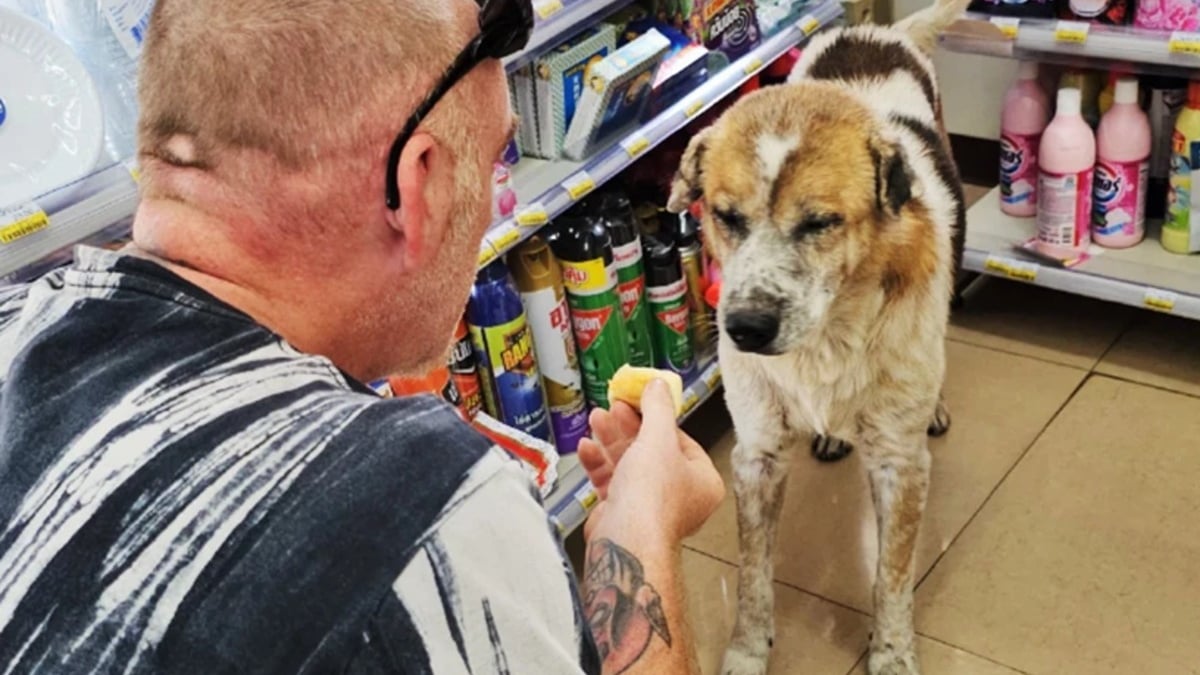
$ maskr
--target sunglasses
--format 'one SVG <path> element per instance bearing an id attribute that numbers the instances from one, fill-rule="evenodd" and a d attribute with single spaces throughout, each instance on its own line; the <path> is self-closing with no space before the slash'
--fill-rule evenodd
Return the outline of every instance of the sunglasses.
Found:
<path id="1" fill-rule="evenodd" d="M 480 6 L 479 20 L 480 34 L 470 42 L 444 73 L 440 80 L 413 113 L 391 147 L 387 164 L 386 197 L 388 209 L 395 210 L 400 207 L 400 194 L 398 182 L 397 167 L 403 149 L 422 122 L 446 94 L 475 67 L 487 60 L 504 58 L 520 51 L 527 45 L 533 29 L 534 21 L 531 0 L 476 0 Z"/>

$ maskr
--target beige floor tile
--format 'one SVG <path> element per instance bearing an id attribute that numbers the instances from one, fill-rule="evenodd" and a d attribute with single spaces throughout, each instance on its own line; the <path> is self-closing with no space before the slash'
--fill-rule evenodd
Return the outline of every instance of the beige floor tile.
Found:
<path id="1" fill-rule="evenodd" d="M 917 643 L 917 652 L 923 675 L 1020 675 L 1020 672 L 937 641 L 918 636 Z M 854 670 L 854 675 L 867 675 L 865 654 Z"/>
<path id="2" fill-rule="evenodd" d="M 776 641 L 769 672 L 776 675 L 789 675 L 803 673 L 840 675 L 847 672 L 866 649 L 870 620 L 864 615 L 776 583 L 777 622 Z M 684 571 L 689 597 L 689 615 L 693 625 L 702 672 L 708 675 L 717 675 L 732 628 L 736 598 L 736 571 L 733 566 L 697 552 L 684 549 Z"/>
<path id="3" fill-rule="evenodd" d="M 933 440 L 934 470 L 930 501 L 919 544 L 918 570 L 926 571 L 951 542 L 979 506 L 1073 392 L 1086 373 L 1074 369 L 958 343 L 949 343 L 948 401 L 954 416 L 954 427 L 946 438 Z M 870 612 L 870 592 L 876 556 L 875 521 L 866 479 L 856 453 L 841 463 L 823 466 L 811 458 L 807 448 L 801 448 L 792 467 L 776 553 L 776 578 L 840 603 Z M 737 561 L 736 513 L 731 489 L 726 501 L 689 545 L 731 562 Z M 714 450 L 714 459 L 728 481 L 732 432 Z"/>
<path id="4" fill-rule="evenodd" d="M 920 632 L 1035 674 L 1200 673 L 1200 640 L 1195 639 L 1200 620 L 1200 544 L 1196 536 L 1200 497 L 1200 466 L 1196 453 L 1200 429 L 1200 399 L 1093 376 L 1037 442 L 917 592 L 917 622 Z"/>
<path id="5" fill-rule="evenodd" d="M 989 278 L 978 283 L 967 296 L 965 306 L 954 312 L 949 333 L 951 339 L 1019 354 L 1085 369 L 1091 369 L 1130 322 L 1136 311 L 1128 307 L 1089 299 L 1011 281 Z"/>
<path id="6" fill-rule="evenodd" d="M 965 199 L 967 207 L 969 208 L 989 194 L 994 187 L 964 184 L 965 194 Z"/>
<path id="7" fill-rule="evenodd" d="M 1175 317 L 1157 315 L 1146 312 L 1136 320 L 1134 324 L 1118 341 L 1096 368 L 1097 371 L 1121 378 L 1200 396 L 1200 323 Z"/>

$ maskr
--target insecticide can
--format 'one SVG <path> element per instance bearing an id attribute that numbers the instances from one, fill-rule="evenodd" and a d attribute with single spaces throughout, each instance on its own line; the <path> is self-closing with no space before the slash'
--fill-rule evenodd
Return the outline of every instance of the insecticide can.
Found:
<path id="1" fill-rule="evenodd" d="M 679 373 L 686 381 L 694 376 L 696 366 L 692 337 L 691 315 L 688 297 L 688 287 L 682 271 L 679 253 L 673 243 L 648 242 L 647 265 L 647 293 L 656 357 L 655 367 Z"/>
<path id="2" fill-rule="evenodd" d="M 608 229 L 612 241 L 614 262 L 617 270 L 618 286 L 622 315 L 629 344 L 629 364 L 641 367 L 650 367 L 654 361 L 651 333 L 651 320 L 646 303 L 646 284 L 642 242 L 635 222 L 631 203 L 623 195 L 608 193 L 597 198 L 596 209 Z"/>
<path id="3" fill-rule="evenodd" d="M 533 336 L 535 352 L 547 398 L 555 443 L 560 455 L 576 452 L 580 440 L 588 434 L 588 415 L 569 310 L 563 285 L 561 268 L 544 240 L 535 236 L 514 251 L 509 260 Z"/>
<path id="4" fill-rule="evenodd" d="M 500 260 L 482 269 L 472 290 L 468 311 L 468 323 L 478 362 L 485 405 L 490 415 L 505 424 L 540 439 L 550 441 L 552 437 L 542 384 L 533 349 L 533 340 L 519 295 L 508 269 Z"/>
<path id="5" fill-rule="evenodd" d="M 560 221 L 552 235 L 551 244 L 561 264 L 565 289 L 572 317 L 573 330 L 577 342 L 585 395 L 591 404 L 605 408 L 609 407 L 607 393 L 608 383 L 619 367 L 628 363 L 628 342 L 621 314 L 620 301 L 617 290 L 617 277 L 609 234 L 601 222 L 583 218 L 567 218 Z"/>
<path id="6" fill-rule="evenodd" d="M 685 212 L 679 216 L 679 226 L 674 235 L 679 254 L 683 273 L 688 286 L 688 300 L 691 317 L 692 331 L 696 352 L 704 356 L 710 356 L 716 343 L 714 338 L 716 334 L 713 317 L 705 301 L 705 282 L 699 224 L 691 215 Z"/>
<path id="7" fill-rule="evenodd" d="M 454 335 L 452 349 L 449 361 L 449 367 L 452 383 L 458 393 L 461 410 L 467 419 L 473 419 L 483 409 L 483 397 L 478 368 L 471 337 L 465 318 L 460 320 Z"/>

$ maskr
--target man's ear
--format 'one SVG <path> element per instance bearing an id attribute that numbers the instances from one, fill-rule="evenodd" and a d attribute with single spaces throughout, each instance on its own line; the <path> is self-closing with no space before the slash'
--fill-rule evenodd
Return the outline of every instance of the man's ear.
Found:
<path id="1" fill-rule="evenodd" d="M 440 203 L 439 190 L 436 184 L 440 175 L 448 169 L 440 165 L 446 161 L 445 154 L 430 134 L 415 134 L 405 146 L 398 161 L 397 172 L 400 195 L 400 207 L 394 211 L 388 210 L 387 223 L 401 238 L 403 261 L 406 266 L 420 263 L 431 254 L 439 244 L 439 218 L 435 217 L 447 206 Z"/>
<path id="2" fill-rule="evenodd" d="M 871 142 L 870 151 L 875 170 L 876 207 L 879 212 L 894 216 L 898 216 L 904 206 L 914 198 L 914 184 L 904 152 L 895 142 L 876 136 Z"/>
<path id="3" fill-rule="evenodd" d="M 668 211 L 674 213 L 683 213 L 690 205 L 703 197 L 702 180 L 702 165 L 707 149 L 707 144 L 711 134 L 711 126 L 693 136 L 682 158 L 680 167 L 673 180 L 671 193 L 667 206 Z"/>

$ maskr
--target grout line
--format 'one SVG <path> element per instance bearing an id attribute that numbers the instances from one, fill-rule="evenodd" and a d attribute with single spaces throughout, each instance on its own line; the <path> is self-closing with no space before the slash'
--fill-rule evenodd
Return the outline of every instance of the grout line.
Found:
<path id="1" fill-rule="evenodd" d="M 849 671 L 844 675 L 855 675 L 861 666 L 865 667 L 865 663 L 869 653 L 869 646 L 854 662 Z"/>
<path id="2" fill-rule="evenodd" d="M 1154 390 L 1177 395 L 1189 398 L 1200 400 L 1200 394 L 1183 391 L 1164 386 L 1133 379 L 1123 376 L 1101 371 L 1092 373 L 1092 375 L 1099 378 L 1108 379 L 1126 384 L 1145 387 Z"/>
<path id="3" fill-rule="evenodd" d="M 1090 368 L 1054 360 L 1044 357 L 1032 355 L 998 347 L 979 343 L 968 340 L 947 335 L 946 340 L 947 341 L 992 351 L 999 353 L 1028 359 L 1044 363 L 1063 367 L 1086 373 L 1092 372 Z"/>
<path id="4" fill-rule="evenodd" d="M 1117 335 L 1095 362 L 1091 365 L 1090 372 L 1097 373 L 1096 368 L 1100 366 L 1108 355 L 1125 336 L 1132 330 L 1138 319 L 1136 314 L 1128 319 L 1125 324 Z"/>
<path id="5" fill-rule="evenodd" d="M 1028 675 L 1027 671 L 1022 670 L 1013 666 L 990 657 L 983 655 L 946 641 L 921 632 L 915 632 L 920 637 L 967 654 L 980 659 L 1024 675 Z"/>

